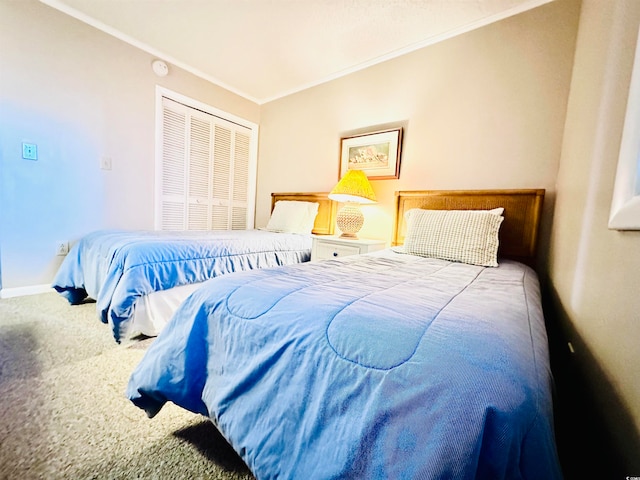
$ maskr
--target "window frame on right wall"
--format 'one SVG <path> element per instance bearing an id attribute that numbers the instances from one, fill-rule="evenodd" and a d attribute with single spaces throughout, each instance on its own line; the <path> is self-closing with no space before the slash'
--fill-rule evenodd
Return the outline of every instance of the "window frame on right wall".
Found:
<path id="1" fill-rule="evenodd" d="M 640 230 L 640 33 L 637 42 L 629 92 L 627 107 L 616 175 L 608 227 L 617 230 Z"/>

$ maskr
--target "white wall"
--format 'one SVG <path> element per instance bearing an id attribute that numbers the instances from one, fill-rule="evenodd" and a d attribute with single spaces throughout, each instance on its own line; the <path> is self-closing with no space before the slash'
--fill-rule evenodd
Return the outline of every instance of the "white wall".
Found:
<path id="1" fill-rule="evenodd" d="M 576 352 L 574 358 L 589 383 L 590 392 L 595 398 L 595 404 L 604 421 L 605 437 L 602 442 L 612 444 L 626 463 L 620 466 L 623 475 L 637 475 L 640 470 L 640 282 L 640 232 L 620 232 L 607 228 L 631 74 L 640 20 L 640 3 L 635 0 L 602 1 L 598 0 L 583 0 L 560 168 L 557 183 L 557 198 L 552 231 L 549 268 L 549 275 L 557 310 Z"/>
<path id="2" fill-rule="evenodd" d="M 159 85 L 259 124 L 260 106 L 172 66 L 168 77 L 158 78 L 151 70 L 152 56 L 34 0 L 9 1 L 1 0 L 0 5 L 0 148 L 0 257 L 3 290 L 50 283 L 63 257 L 54 256 L 57 241 L 74 241 L 91 230 L 102 228 L 153 228 L 155 113 L 155 88 Z M 21 159 L 21 145 L 23 141 L 37 144 L 39 159 L 34 162 Z M 112 171 L 101 170 L 98 165 L 103 155 L 112 158 Z"/>

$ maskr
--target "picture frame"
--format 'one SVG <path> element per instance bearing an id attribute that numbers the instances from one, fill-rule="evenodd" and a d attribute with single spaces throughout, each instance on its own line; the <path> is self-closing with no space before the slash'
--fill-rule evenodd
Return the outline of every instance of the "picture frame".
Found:
<path id="1" fill-rule="evenodd" d="M 640 153 L 640 31 L 636 42 L 637 42 L 623 130 L 608 224 L 608 228 L 614 230 L 640 230 L 640 164 L 638 160 Z"/>
<path id="2" fill-rule="evenodd" d="M 392 179 L 399 179 L 402 139 L 402 127 L 367 133 L 341 138 L 341 145 L 339 171 L 339 180 L 350 168 L 364 171 L 368 178 L 373 180 Z"/>

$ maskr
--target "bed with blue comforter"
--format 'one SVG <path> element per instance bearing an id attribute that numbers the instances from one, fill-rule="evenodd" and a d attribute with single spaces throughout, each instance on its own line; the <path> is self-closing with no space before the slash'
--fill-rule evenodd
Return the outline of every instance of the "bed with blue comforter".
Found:
<path id="1" fill-rule="evenodd" d="M 127 337 L 130 320 L 139 299 L 148 294 L 180 286 L 198 283 L 223 274 L 256 268 L 272 267 L 308 261 L 311 253 L 311 236 L 289 233 L 279 233 L 257 230 L 190 232 L 138 231 L 122 230 L 103 230 L 91 233 L 80 239 L 72 248 L 60 267 L 53 281 L 53 287 L 72 304 L 77 304 L 89 297 L 95 300 L 99 318 L 112 326 L 114 338 L 118 341 Z"/>
<path id="2" fill-rule="evenodd" d="M 537 276 L 533 269 L 517 261 L 501 260 L 498 267 L 486 267 L 387 251 L 320 262 L 241 272 L 211 279 L 183 303 L 132 374 L 126 391 L 129 399 L 153 418 L 167 401 L 210 418 L 258 479 L 530 479 L 551 480 L 561 478 L 554 438 L 549 354 Z"/>

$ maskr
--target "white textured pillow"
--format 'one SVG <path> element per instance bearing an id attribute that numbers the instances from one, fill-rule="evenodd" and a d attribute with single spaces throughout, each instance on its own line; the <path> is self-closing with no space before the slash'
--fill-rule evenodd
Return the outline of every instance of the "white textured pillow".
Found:
<path id="1" fill-rule="evenodd" d="M 498 237 L 499 229 L 504 217 L 501 215 L 504 209 L 484 210 L 434 210 L 412 209 L 406 213 L 407 226 L 404 244 L 405 253 L 442 259 L 483 266 L 498 267 L 497 256 L 499 242 Z"/>
<path id="2" fill-rule="evenodd" d="M 312 232 L 316 216 L 318 212 L 319 204 L 314 202 L 280 200 L 276 202 L 269 221 L 267 225 L 266 230 L 277 232 L 308 234 Z"/>

